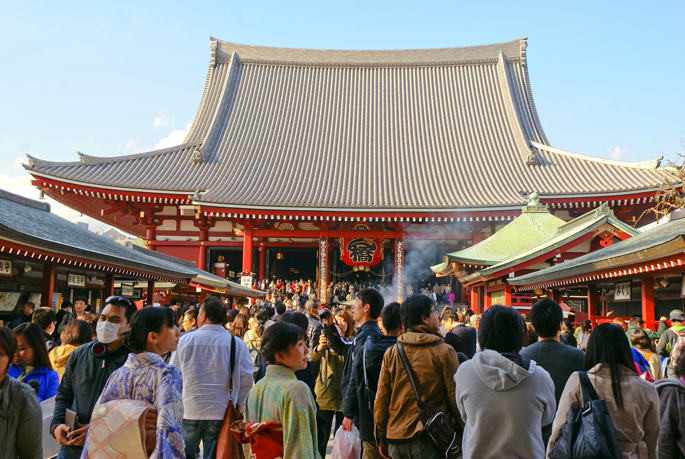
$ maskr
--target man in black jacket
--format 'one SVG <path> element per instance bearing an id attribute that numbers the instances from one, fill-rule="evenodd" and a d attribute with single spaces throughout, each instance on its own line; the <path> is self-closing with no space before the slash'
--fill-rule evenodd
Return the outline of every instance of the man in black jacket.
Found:
<path id="1" fill-rule="evenodd" d="M 363 399 L 363 406 L 360 406 L 360 412 L 368 410 L 369 415 L 373 417 L 373 407 L 385 351 L 397 343 L 397 338 L 405 332 L 401 320 L 399 303 L 394 302 L 388 304 L 382 309 L 381 316 L 384 331 L 384 335 L 372 335 L 365 341 L 362 352 L 362 373 L 363 381 L 362 388 L 363 398 L 359 398 L 361 404 Z M 370 436 L 368 432 L 363 432 L 361 436 L 363 441 L 363 459 L 383 459 L 379 451 L 378 442 L 373 440 L 365 440 Z"/>
<path id="2" fill-rule="evenodd" d="M 111 297 L 107 299 L 96 329 L 98 340 L 81 346 L 72 353 L 68 361 L 55 401 L 55 406 L 50 430 L 61 446 L 58 458 L 80 459 L 93 409 L 110 375 L 124 364 L 129 350 L 123 346 L 123 335 L 136 308 L 128 299 L 121 297 Z M 79 425 L 72 432 L 65 423 L 65 415 L 67 408 L 77 412 Z M 153 430 L 156 423 L 156 414 L 152 423 L 152 417 L 146 419 L 146 429 L 150 423 Z"/>
<path id="3" fill-rule="evenodd" d="M 320 299 L 308 299 L 305 305 L 306 315 L 308 321 L 307 334 L 307 345 L 309 349 L 313 349 L 318 345 L 320 336 L 323 329 L 323 325 L 319 319 L 318 315 L 321 305 Z M 321 365 L 321 361 L 311 362 L 312 371 L 312 375 L 315 381 L 320 373 Z"/>
<path id="4" fill-rule="evenodd" d="M 475 355 L 477 347 L 477 332 L 475 328 L 466 326 L 460 319 L 459 314 L 451 308 L 447 309 L 442 314 L 442 322 L 447 332 L 445 336 L 445 342 L 453 347 L 457 353 L 464 353 L 470 360 Z"/>
<path id="5" fill-rule="evenodd" d="M 360 326 L 349 351 L 350 363 L 348 367 L 349 375 L 343 372 L 341 385 L 343 397 L 343 413 L 345 417 L 341 428 L 350 432 L 353 422 L 359 430 L 363 442 L 374 442 L 374 430 L 373 413 L 369 409 L 364 392 L 363 377 L 363 357 L 362 352 L 365 341 L 372 336 L 380 336 L 381 332 L 376 321 L 385 305 L 382 295 L 374 289 L 364 289 L 358 294 L 353 311 L 353 318 Z"/>
<path id="6" fill-rule="evenodd" d="M 547 298 L 538 301 L 531 307 L 530 319 L 539 337 L 538 341 L 521 350 L 520 354 L 524 359 L 533 360 L 541 367 L 549 373 L 555 385 L 555 396 L 557 407 L 567 381 L 573 372 L 583 371 L 585 354 L 584 352 L 560 342 L 561 326 L 563 319 L 563 313 L 561 308 L 555 300 Z M 552 431 L 552 423 L 542 427 L 543 442 L 546 446 Z"/>

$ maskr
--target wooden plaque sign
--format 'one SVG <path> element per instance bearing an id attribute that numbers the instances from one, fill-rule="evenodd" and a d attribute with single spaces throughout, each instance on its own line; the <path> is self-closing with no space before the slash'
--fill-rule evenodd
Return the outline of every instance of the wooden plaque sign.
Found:
<path id="1" fill-rule="evenodd" d="M 624 283 L 619 283 L 615 284 L 614 293 L 614 301 L 630 301 L 632 292 L 631 287 L 631 282 L 626 282 Z"/>
<path id="2" fill-rule="evenodd" d="M 86 276 L 77 274 L 69 273 L 68 276 L 67 281 L 67 285 L 71 287 L 85 287 L 85 277 Z"/>

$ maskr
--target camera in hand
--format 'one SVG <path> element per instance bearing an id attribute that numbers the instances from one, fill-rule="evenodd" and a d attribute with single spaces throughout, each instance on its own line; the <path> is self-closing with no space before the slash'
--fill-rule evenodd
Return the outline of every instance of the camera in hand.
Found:
<path id="1" fill-rule="evenodd" d="M 327 309 L 323 309 L 323 310 L 319 312 L 319 320 L 325 320 L 329 318 L 330 318 L 331 314 L 329 310 Z"/>

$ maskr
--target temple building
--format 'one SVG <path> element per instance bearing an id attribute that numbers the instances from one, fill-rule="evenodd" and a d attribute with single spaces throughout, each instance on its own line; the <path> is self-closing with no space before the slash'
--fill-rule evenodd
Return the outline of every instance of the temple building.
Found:
<path id="1" fill-rule="evenodd" d="M 537 193 L 532 193 L 528 204 L 522 210 L 522 214 L 486 240 L 458 252 L 447 254 L 444 263 L 431 267 L 439 277 L 454 276 L 469 291 L 467 302 L 470 308 L 479 313 L 495 304 L 511 306 L 526 312 L 537 298 L 546 297 L 551 293 L 544 289 L 530 289 L 519 291 L 509 281 L 519 275 L 524 278 L 531 273 L 554 266 L 558 266 L 637 235 L 639 231 L 617 219 L 611 209 L 604 204 L 568 222 L 552 215 L 546 206 L 539 202 Z M 565 298 L 565 304 L 580 313 L 588 314 L 587 296 L 583 294 L 578 298 L 569 294 Z M 562 302 L 558 292 L 550 294 L 558 301 Z"/>
<path id="2" fill-rule="evenodd" d="M 559 219 L 568 221 L 605 203 L 621 221 L 632 222 L 649 206 L 659 182 L 659 160 L 633 163 L 602 159 L 562 150 L 548 141 L 536 111 L 529 79 L 526 37 L 504 43 L 458 48 L 368 51 L 288 49 L 241 45 L 210 38 L 209 66 L 199 108 L 185 141 L 177 147 L 118 157 L 100 157 L 79 153 L 75 162 L 52 162 L 30 157 L 25 167 L 34 178 L 33 184 L 52 198 L 84 214 L 145 239 L 148 249 L 195 262 L 198 267 L 236 280 L 240 274 L 255 273 L 258 278 L 319 279 L 323 299 L 330 281 L 366 278 L 394 284 L 397 300 L 401 300 L 407 284 L 427 275 L 444 254 L 473 246 L 519 215 L 531 192 L 539 192 L 539 200 Z"/>
<path id="3" fill-rule="evenodd" d="M 670 214 L 670 220 L 642 233 L 598 251 L 590 253 L 566 262 L 509 279 L 509 283 L 522 292 L 543 291 L 556 298 L 565 298 L 575 294 L 585 298 L 588 315 L 594 326 L 597 318 L 609 321 L 614 317 L 621 317 L 627 320 L 639 314 L 652 329 L 658 329 L 658 319 L 664 315 L 668 319 L 670 310 L 677 309 L 683 311 L 685 291 L 685 210 L 679 210 Z"/>

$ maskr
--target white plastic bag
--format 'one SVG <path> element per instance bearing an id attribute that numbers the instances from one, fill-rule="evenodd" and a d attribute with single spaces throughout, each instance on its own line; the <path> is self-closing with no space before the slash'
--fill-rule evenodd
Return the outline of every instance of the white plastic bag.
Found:
<path id="1" fill-rule="evenodd" d="M 360 459 L 362 452 L 362 444 L 358 429 L 352 424 L 352 431 L 347 431 L 339 427 L 335 434 L 331 459 Z"/>

